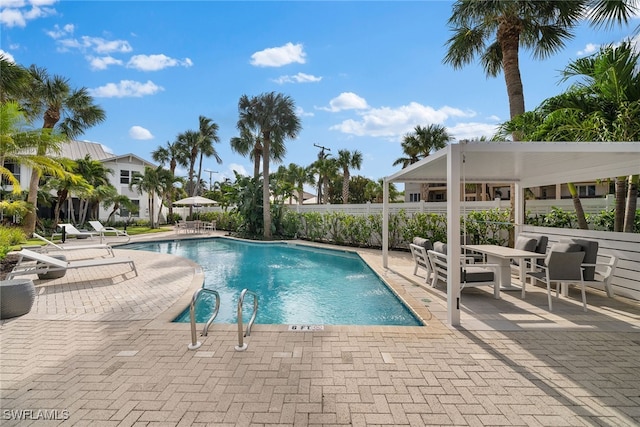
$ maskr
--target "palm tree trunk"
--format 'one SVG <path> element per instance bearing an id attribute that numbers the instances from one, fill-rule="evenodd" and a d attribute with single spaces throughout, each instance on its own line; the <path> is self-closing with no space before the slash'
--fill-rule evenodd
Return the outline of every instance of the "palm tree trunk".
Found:
<path id="1" fill-rule="evenodd" d="M 37 209 L 37 196 L 39 185 L 40 174 L 36 169 L 32 169 L 29 185 L 29 190 L 27 198 L 27 201 L 32 208 L 26 213 L 24 220 L 23 230 L 27 236 L 31 236 L 35 230 L 37 215 L 36 213 Z"/>
<path id="2" fill-rule="evenodd" d="M 575 210 L 577 218 L 578 224 L 579 229 L 588 230 L 588 226 L 583 208 L 576 188 L 573 183 L 567 183 L 568 188 L 571 195 Z"/>
<path id="3" fill-rule="evenodd" d="M 343 204 L 348 204 L 349 188 L 349 174 L 348 170 L 345 170 L 343 176 L 342 196 L 343 200 Z"/>
<path id="4" fill-rule="evenodd" d="M 615 203 L 614 226 L 614 232 L 622 232 L 624 227 L 625 215 L 626 181 L 626 176 L 621 176 L 616 178 L 615 183 Z"/>
<path id="5" fill-rule="evenodd" d="M 269 150 L 270 146 L 270 140 L 266 135 L 263 141 L 263 152 L 262 156 L 263 164 L 263 217 L 264 235 L 265 239 L 271 238 L 271 221 L 270 202 L 269 179 L 269 160 L 270 154 Z"/>
<path id="6" fill-rule="evenodd" d="M 629 179 L 628 191 L 626 203 L 625 218 L 623 230 L 626 232 L 630 233 L 634 232 L 634 227 L 637 205 L 637 200 L 638 186 L 640 179 L 640 175 L 631 175 Z"/>

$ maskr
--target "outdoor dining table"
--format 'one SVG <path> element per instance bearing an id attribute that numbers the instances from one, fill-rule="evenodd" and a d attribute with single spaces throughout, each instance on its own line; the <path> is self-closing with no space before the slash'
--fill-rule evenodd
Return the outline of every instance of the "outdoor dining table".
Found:
<path id="1" fill-rule="evenodd" d="M 530 259 L 533 270 L 534 264 L 533 260 L 546 258 L 546 254 L 521 250 L 497 245 L 464 245 L 463 248 L 470 251 L 480 253 L 485 255 L 488 263 L 500 264 L 500 280 L 501 290 L 521 290 L 523 299 L 525 295 L 525 288 L 524 284 L 525 276 L 525 260 Z M 520 287 L 513 286 L 511 282 L 511 268 L 510 261 L 515 259 L 519 260 L 519 276 L 522 286 Z"/>

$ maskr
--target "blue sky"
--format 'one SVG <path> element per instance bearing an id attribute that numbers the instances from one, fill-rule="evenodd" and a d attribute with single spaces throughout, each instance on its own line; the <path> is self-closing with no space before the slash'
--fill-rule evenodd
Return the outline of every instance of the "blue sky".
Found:
<path id="1" fill-rule="evenodd" d="M 399 141 L 417 125 L 443 124 L 457 140 L 492 135 L 495 125 L 508 119 L 508 103 L 503 75 L 488 80 L 478 63 L 457 71 L 442 62 L 451 32 L 447 25 L 453 1 L 304 2 L 142 1 L 98 1 L 2 0 L 0 46 L 2 53 L 24 67 L 35 64 L 69 79 L 72 87 L 88 87 L 95 100 L 106 111 L 107 121 L 87 131 L 80 139 L 101 143 L 116 155 L 132 153 L 151 161 L 151 152 L 186 130 L 197 129 L 200 114 L 218 123 L 221 142 L 215 146 L 224 164 L 208 159 L 203 168 L 214 170 L 213 181 L 233 176 L 233 170 L 250 175 L 253 163 L 230 150 L 229 139 L 237 135 L 237 102 L 242 95 L 255 96 L 272 90 L 293 97 L 303 128 L 296 140 L 288 140 L 285 164 L 309 165 L 317 158 L 318 150 L 313 144 L 329 147 L 334 156 L 339 149 L 360 150 L 364 158 L 361 170 L 352 172 L 375 180 L 398 171 L 392 162 L 403 155 Z M 599 45 L 618 42 L 631 35 L 640 22 L 637 18 L 627 28 L 596 30 L 584 25 L 563 51 L 544 61 L 532 60 L 529 51 L 521 51 L 521 69 L 527 110 L 535 108 L 542 100 L 559 93 L 568 85 L 559 83 L 559 73 L 570 61 L 595 51 Z"/>

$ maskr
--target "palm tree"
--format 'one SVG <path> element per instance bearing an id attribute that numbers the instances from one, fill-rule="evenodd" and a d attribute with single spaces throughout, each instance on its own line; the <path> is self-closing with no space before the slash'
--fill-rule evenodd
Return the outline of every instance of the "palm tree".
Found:
<path id="1" fill-rule="evenodd" d="M 45 69 L 32 66 L 28 69 L 31 76 L 29 94 L 24 94 L 25 98 L 22 106 L 30 119 L 40 116 L 44 119 L 43 129 L 56 130 L 69 139 L 75 138 L 82 134 L 85 130 L 100 123 L 105 120 L 105 111 L 94 103 L 86 88 L 72 89 L 67 79 L 57 75 L 50 77 Z M 36 168 L 32 170 L 27 201 L 37 208 L 37 195 L 41 173 L 40 169 Z M 59 151 L 60 144 L 55 141 L 48 141 L 44 140 L 38 144 L 36 152 L 38 156 L 45 156 Z M 26 234 L 30 235 L 35 230 L 36 218 L 36 210 L 26 214 L 23 226 Z"/>
<path id="2" fill-rule="evenodd" d="M 159 147 L 151 153 L 153 160 L 160 163 L 163 167 L 168 165 L 170 173 L 175 176 L 175 170 L 178 165 L 185 167 L 187 166 L 185 157 L 180 150 L 179 142 L 175 141 L 176 142 L 167 142 L 164 147 Z M 166 194 L 168 203 L 168 214 L 170 218 L 173 214 L 173 196 L 174 190 Z"/>
<path id="3" fill-rule="evenodd" d="M 217 163 L 221 164 L 222 160 L 219 156 L 213 144 L 220 141 L 217 133 L 218 131 L 218 125 L 208 118 L 204 116 L 199 116 L 198 144 L 199 154 L 199 162 L 197 178 L 197 182 L 201 182 L 202 165 L 204 157 L 214 157 Z"/>
<path id="4" fill-rule="evenodd" d="M 640 136 L 640 122 L 634 118 L 640 116 L 640 72 L 637 67 L 640 57 L 628 41 L 616 47 L 606 46 L 594 55 L 576 60 L 569 64 L 563 72 L 563 80 L 575 77 L 582 78 L 562 94 L 545 100 L 535 111 L 526 113 L 500 127 L 503 134 L 517 130 L 529 140 L 570 141 L 637 141 Z M 637 195 L 637 176 L 617 177 L 616 182 L 616 217 L 614 231 L 632 232 L 635 215 Z M 575 185 L 568 183 L 569 190 L 573 198 L 580 228 L 587 229 L 587 224 Z M 625 208 L 625 188 L 629 177 L 630 184 Z"/>
<path id="5" fill-rule="evenodd" d="M 98 219 L 99 207 L 101 201 L 105 194 L 108 194 L 109 190 L 105 190 L 104 187 L 112 187 L 108 175 L 113 174 L 113 170 L 109 169 L 100 160 L 93 160 L 88 154 L 82 159 L 77 159 L 75 172 L 82 177 L 93 187 L 93 191 L 88 193 L 88 198 L 80 201 L 79 223 L 84 223 L 88 214 L 90 219 Z"/>
<path id="6" fill-rule="evenodd" d="M 318 158 L 312 165 L 313 169 L 318 175 L 318 203 L 320 204 L 329 202 L 329 190 L 330 182 L 338 176 L 339 167 L 336 159 L 326 156 L 328 157 Z"/>
<path id="7" fill-rule="evenodd" d="M 361 168 L 363 157 L 361 152 L 357 150 L 351 152 L 347 150 L 338 150 L 337 166 L 343 169 L 343 177 L 342 194 L 343 204 L 347 204 L 349 201 L 349 195 L 350 167 L 358 170 Z"/>
<path id="8" fill-rule="evenodd" d="M 188 168 L 188 181 L 186 190 L 189 196 L 195 195 L 195 167 L 199 152 L 198 142 L 199 144 L 199 135 L 197 131 L 189 130 L 182 133 L 177 136 L 177 148 L 180 158 L 184 161 Z"/>
<path id="9" fill-rule="evenodd" d="M 288 167 L 288 176 L 297 192 L 297 199 L 299 205 L 303 204 L 304 198 L 304 184 L 314 185 L 315 183 L 314 175 L 313 171 L 311 167 L 303 167 L 293 163 L 290 163 Z"/>
<path id="10" fill-rule="evenodd" d="M 436 151 L 445 147 L 453 138 L 447 131 L 444 126 L 436 124 L 432 124 L 425 127 L 419 125 L 415 127 L 413 132 L 404 136 L 401 144 L 404 153 L 406 157 L 400 158 L 394 162 L 394 166 L 398 164 L 403 164 L 403 168 L 424 158 Z M 427 201 L 429 194 L 429 184 L 424 182 L 421 186 L 421 200 Z"/>
<path id="11" fill-rule="evenodd" d="M 4 103 L 11 100 L 16 101 L 23 97 L 24 94 L 28 91 L 30 75 L 28 71 L 23 67 L 8 60 L 5 55 L 0 54 L 0 103 Z"/>
<path id="12" fill-rule="evenodd" d="M 262 153 L 262 144 L 259 135 L 255 134 L 251 130 L 246 128 L 246 124 L 238 122 L 238 125 L 240 133 L 240 137 L 232 137 L 230 143 L 232 150 L 244 156 L 250 157 L 254 163 L 254 169 L 253 178 L 258 179 L 260 172 L 260 164 Z"/>
<path id="13" fill-rule="evenodd" d="M 156 194 L 161 194 L 162 190 L 160 176 L 162 167 L 154 168 L 146 165 L 144 174 L 136 173 L 133 174 L 132 179 L 129 185 L 129 189 L 137 188 L 137 192 L 141 195 L 146 192 L 148 194 L 149 204 L 149 215 L 151 228 L 156 228 L 155 207 L 155 198 Z"/>
<path id="14" fill-rule="evenodd" d="M 269 163 L 274 153 L 280 153 L 282 158 L 286 152 L 286 148 L 284 142 L 286 138 L 296 138 L 301 128 L 300 120 L 295 113 L 295 105 L 293 99 L 282 94 L 271 92 L 251 98 L 244 95 L 240 98 L 238 106 L 239 114 L 238 129 L 248 129 L 255 130 L 259 134 L 262 143 L 263 181 L 263 210 L 264 238 L 270 238 L 272 234 L 271 229 L 271 222 L 269 180 Z"/>
<path id="15" fill-rule="evenodd" d="M 454 33 L 447 42 L 448 50 L 443 61 L 458 69 L 472 62 L 478 56 L 487 76 L 495 77 L 502 71 L 504 75 L 508 94 L 511 119 L 525 112 L 524 94 L 519 65 L 519 51 L 521 47 L 533 50 L 534 58 L 543 59 L 557 52 L 564 47 L 565 42 L 573 37 L 573 30 L 583 16 L 588 16 L 595 26 L 605 26 L 611 23 L 626 23 L 633 16 L 636 9 L 633 1 L 595 0 L 525 0 L 491 1 L 459 0 L 454 3 L 452 14 L 448 22 Z M 513 135 L 514 140 L 518 140 L 518 135 Z"/>

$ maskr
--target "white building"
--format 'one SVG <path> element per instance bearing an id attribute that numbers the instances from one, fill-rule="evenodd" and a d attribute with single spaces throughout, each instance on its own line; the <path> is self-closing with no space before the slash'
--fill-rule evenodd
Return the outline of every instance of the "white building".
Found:
<path id="1" fill-rule="evenodd" d="M 82 141 L 71 141 L 62 145 L 62 151 L 60 157 L 69 158 L 74 160 L 83 159 L 88 154 L 92 160 L 97 160 L 103 163 L 106 168 L 113 172 L 109 175 L 110 182 L 117 190 L 119 194 L 127 196 L 139 209 L 137 213 L 131 215 L 132 219 L 149 220 L 149 198 L 147 193 L 138 194 L 137 189 L 130 189 L 129 185 L 135 172 L 144 174 L 145 166 L 156 167 L 158 166 L 134 154 L 116 155 L 107 151 L 102 144 Z M 24 165 L 8 164 L 7 167 L 20 182 L 23 189 L 28 189 L 32 169 Z M 114 216 L 115 221 L 128 220 L 129 212 L 122 208 Z M 106 209 L 100 204 L 99 219 L 105 222 L 113 208 Z M 61 219 L 66 220 L 69 209 L 66 206 L 62 208 Z M 72 197 L 67 203 L 75 203 L 75 209 L 77 212 L 78 199 Z M 159 199 L 155 197 L 157 205 L 153 211 L 157 214 L 159 206 Z M 10 186 L 5 186 L 4 190 L 10 190 Z"/>

